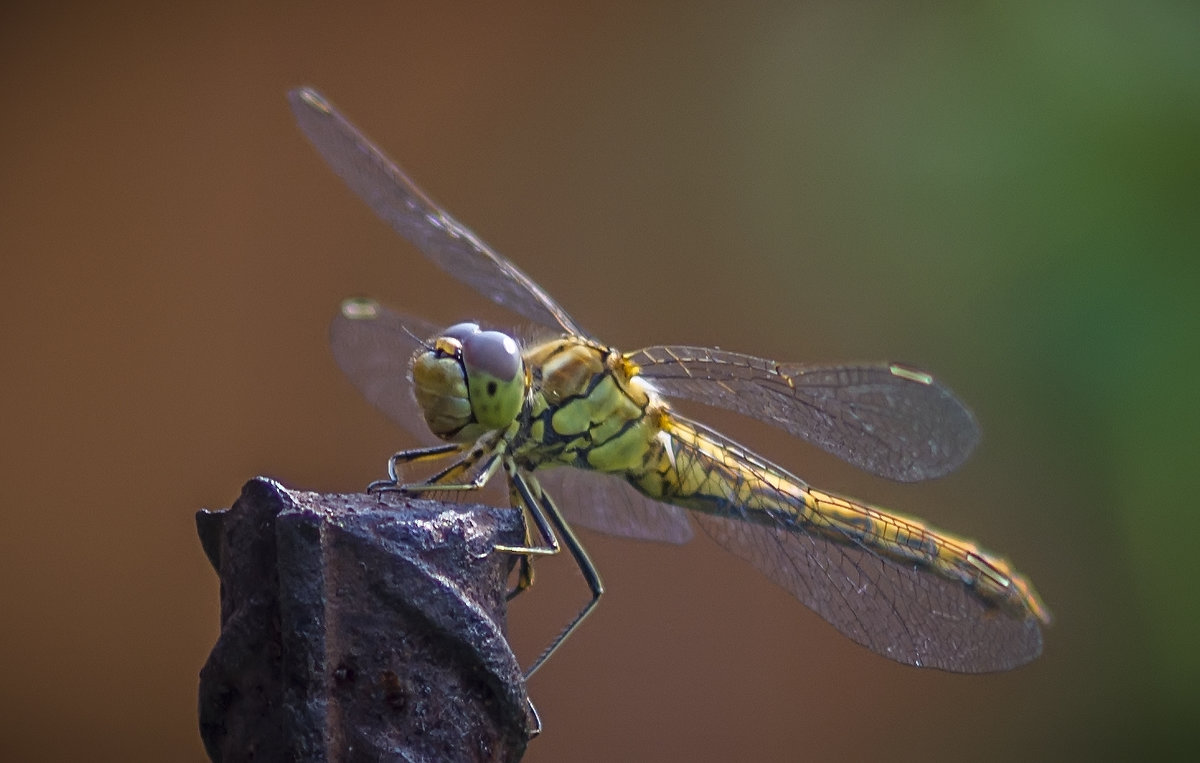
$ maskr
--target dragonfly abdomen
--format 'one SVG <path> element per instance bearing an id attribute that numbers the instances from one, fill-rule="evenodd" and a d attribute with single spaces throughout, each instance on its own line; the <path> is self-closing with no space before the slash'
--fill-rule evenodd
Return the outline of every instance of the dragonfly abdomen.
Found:
<path id="1" fill-rule="evenodd" d="M 939 577 L 962 584 L 984 602 L 1011 610 L 1021 617 L 1034 616 L 1048 624 L 1051 617 L 1029 583 L 1003 559 L 984 552 L 973 542 L 932 528 L 918 520 L 863 504 L 810 486 L 753 453 L 691 421 L 673 414 L 664 418 L 653 465 L 641 474 L 630 474 L 630 481 L 650 497 L 697 511 L 793 532 L 815 534 L 844 546 L 852 546 L 902 565 L 922 568 Z"/>

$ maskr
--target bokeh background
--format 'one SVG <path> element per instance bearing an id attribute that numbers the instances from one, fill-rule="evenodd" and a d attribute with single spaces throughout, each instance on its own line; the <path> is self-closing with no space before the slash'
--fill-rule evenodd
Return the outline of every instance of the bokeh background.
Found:
<path id="1" fill-rule="evenodd" d="M 594 617 L 530 684 L 547 727 L 528 760 L 1043 759 L 1165 753 L 1192 735 L 1200 676 L 1196 486 L 1200 220 L 1200 9 L 1190 2 L 606 3 L 590 9 L 554 3 L 433 4 L 203 3 L 6 4 L 0 12 L 0 433 L 0 673 L 0 758 L 7 760 L 203 760 L 195 713 L 197 674 L 218 632 L 218 585 L 194 535 L 194 511 L 229 505 L 246 479 L 264 473 L 296 488 L 352 492 L 381 474 L 388 453 L 413 441 L 366 404 L 332 364 L 325 327 L 341 297 L 365 293 L 439 321 L 507 316 L 421 260 L 338 182 L 294 127 L 283 93 L 299 83 L 319 87 L 408 169 L 435 198 L 533 276 L 600 336 L 620 348 L 666 342 L 711 344 L 784 359 L 902 359 L 935 371 L 972 405 L 985 430 L 982 446 L 961 472 L 932 484 L 901 486 L 867 476 L 763 426 L 726 416 L 716 422 L 815 483 L 921 516 L 1006 554 L 1034 580 L 1057 617 L 1040 660 L 1011 674 L 965 677 L 900 667 L 857 647 L 705 537 L 682 549 L 584 536 L 612 591 Z M 566 559 L 542 565 L 538 588 L 510 612 L 514 646 L 527 662 L 587 595 Z"/>

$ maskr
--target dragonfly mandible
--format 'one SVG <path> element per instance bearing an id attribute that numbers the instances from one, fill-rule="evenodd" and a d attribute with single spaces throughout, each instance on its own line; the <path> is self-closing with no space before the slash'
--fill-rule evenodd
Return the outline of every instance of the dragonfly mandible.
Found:
<path id="1" fill-rule="evenodd" d="M 876 475 L 907 482 L 936 478 L 960 466 L 978 441 L 979 429 L 967 407 L 929 374 L 891 362 L 832 366 L 783 363 L 722 350 L 687 346 L 655 346 L 624 354 L 587 335 L 545 290 L 429 199 L 403 172 L 318 93 L 304 87 L 288 94 L 299 126 L 333 170 L 383 219 L 446 272 L 501 305 L 549 330 L 544 340 L 525 342 L 466 322 L 441 331 L 363 298 L 346 300 L 330 331 L 336 361 L 372 403 L 411 429 L 428 428 L 442 443 L 397 453 L 388 462 L 389 479 L 371 486 L 413 493 L 480 488 L 501 470 L 507 479 L 511 503 L 533 521 L 524 546 L 497 549 L 521 555 L 516 593 L 531 583 L 531 557 L 568 548 L 592 591 L 591 599 L 525 673 L 531 676 L 592 610 L 603 593 L 602 580 L 573 530 L 574 524 L 618 535 L 680 543 L 692 537 L 691 520 L 732 553 L 748 561 L 855 642 L 900 663 L 960 672 L 1000 671 L 1023 665 L 1042 653 L 1042 628 L 1052 617 L 1028 580 L 1001 558 L 968 541 L 915 519 L 810 486 L 788 471 L 672 408 L 671 396 L 720 407 L 772 424 Z M 563 474 L 595 473 L 598 490 L 559 505 L 544 486 Z M 404 484 L 397 469 L 404 463 L 454 457 L 453 463 L 422 482 Z"/>

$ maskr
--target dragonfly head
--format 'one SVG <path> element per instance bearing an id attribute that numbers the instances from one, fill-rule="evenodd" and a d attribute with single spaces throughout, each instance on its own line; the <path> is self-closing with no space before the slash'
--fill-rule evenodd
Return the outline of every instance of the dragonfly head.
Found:
<path id="1" fill-rule="evenodd" d="M 446 440 L 471 441 L 486 432 L 506 427 L 514 421 L 521 409 L 526 389 L 525 370 L 519 345 L 512 337 L 497 331 L 482 331 L 476 323 L 461 323 L 452 326 L 416 353 L 411 364 L 416 398 L 433 433 Z"/>

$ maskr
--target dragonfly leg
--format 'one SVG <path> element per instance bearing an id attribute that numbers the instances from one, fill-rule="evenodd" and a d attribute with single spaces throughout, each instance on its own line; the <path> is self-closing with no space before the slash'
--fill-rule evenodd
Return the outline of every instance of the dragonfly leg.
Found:
<path id="1" fill-rule="evenodd" d="M 460 443 L 448 443 L 430 447 L 410 449 L 397 452 L 390 457 L 387 465 L 388 479 L 372 482 L 367 488 L 368 493 L 395 491 L 404 491 L 405 486 L 401 482 L 397 469 L 398 465 L 438 459 L 454 454 L 460 453 L 466 446 Z"/>
<path id="2" fill-rule="evenodd" d="M 461 452 L 467 446 L 456 444 L 397 452 L 389 462 L 389 480 L 374 482 L 368 486 L 368 492 L 395 491 L 411 495 L 432 492 L 453 492 L 481 490 L 500 467 L 505 449 L 503 441 L 491 445 L 490 449 L 478 445 L 466 455 L 427 479 L 417 483 L 402 483 L 396 471 L 396 464 L 430 460 Z M 469 476 L 473 470 L 478 470 L 473 477 Z"/>
<path id="3" fill-rule="evenodd" d="M 494 550 L 519 555 L 519 567 L 517 583 L 508 593 L 505 600 L 511 600 L 533 585 L 534 578 L 533 557 L 557 554 L 561 549 L 557 538 L 551 529 L 543 513 L 538 510 L 534 492 L 526 481 L 516 479 L 516 466 L 510 462 L 505 465 L 509 478 L 510 505 L 521 508 L 523 516 L 531 517 L 544 545 L 535 545 L 528 521 L 525 525 L 525 538 L 524 545 L 519 546 L 497 545 Z"/>
<path id="4" fill-rule="evenodd" d="M 496 447 L 490 453 L 478 448 L 423 482 L 397 485 L 396 489 L 409 494 L 421 494 L 431 492 L 446 492 L 473 491 L 482 489 L 496 472 L 503 460 L 503 447 Z M 472 469 L 478 470 L 474 477 L 468 477 Z"/>
<path id="5" fill-rule="evenodd" d="M 543 729 L 541 718 L 532 700 L 527 698 L 528 705 L 533 721 L 533 726 L 527 730 L 529 738 L 532 739 L 540 735 Z"/>
<path id="6" fill-rule="evenodd" d="M 483 467 L 472 480 L 463 482 L 464 478 L 484 455 L 482 450 L 474 451 L 421 483 L 401 483 L 395 470 L 395 464 L 435 459 L 462 450 L 462 445 L 451 445 L 397 452 L 389 462 L 389 480 L 377 482 L 368 487 L 368 492 L 395 491 L 412 494 L 440 491 L 465 491 L 481 489 L 504 461 L 501 457 L 502 448 L 497 448 L 488 455 Z M 506 600 L 510 600 L 533 584 L 532 556 L 558 553 L 560 549 L 557 540 L 541 516 L 529 509 L 547 546 L 533 546 L 528 523 L 524 521 L 525 544 L 520 546 L 497 545 L 492 550 L 520 554 L 520 567 L 516 587 L 507 593 Z M 510 504 L 525 513 L 523 506 L 528 505 L 513 488 L 510 480 Z"/>
<path id="7" fill-rule="evenodd" d="M 558 508 L 532 477 L 520 473 L 513 469 L 509 473 L 511 483 L 527 506 L 540 532 L 549 544 L 547 549 L 528 548 L 524 549 L 500 549 L 525 554 L 526 560 L 530 554 L 558 553 L 560 546 L 555 531 L 572 555 L 590 589 L 592 597 L 544 650 L 525 673 L 526 681 L 533 675 L 575 630 L 595 607 L 604 592 L 604 586 L 600 575 L 573 531 L 566 522 Z"/>
<path id="8" fill-rule="evenodd" d="M 504 440 L 492 444 L 491 450 L 478 447 L 424 482 L 407 484 L 401 483 L 395 465 L 434 459 L 461 452 L 465 446 L 454 444 L 398 452 L 389 461 L 389 480 L 373 484 L 367 489 L 374 491 L 394 490 L 410 494 L 452 491 L 480 490 L 503 464 L 509 478 L 511 502 L 531 518 L 544 545 L 535 545 L 527 523 L 524 546 L 496 545 L 493 550 L 520 555 L 520 568 L 516 587 L 507 595 L 510 599 L 530 587 L 533 581 L 532 557 L 559 553 L 564 545 L 569 550 L 591 591 L 591 598 L 544 650 L 525 673 L 526 680 L 549 658 L 595 607 L 604 592 L 604 586 L 599 574 L 577 537 L 566 522 L 558 508 L 532 476 L 520 472 L 511 458 L 506 457 Z M 476 476 L 467 479 L 473 469 Z"/>

